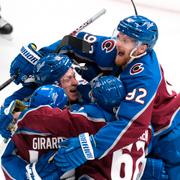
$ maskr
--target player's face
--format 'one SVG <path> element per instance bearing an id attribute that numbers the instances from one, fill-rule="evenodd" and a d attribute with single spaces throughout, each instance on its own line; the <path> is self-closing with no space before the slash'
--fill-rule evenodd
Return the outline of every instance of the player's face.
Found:
<path id="1" fill-rule="evenodd" d="M 78 93 L 77 89 L 78 81 L 76 79 L 74 70 L 71 67 L 60 80 L 60 84 L 62 88 L 64 88 L 65 91 L 68 97 L 70 102 L 72 102 L 77 101 L 78 97 Z"/>
<path id="2" fill-rule="evenodd" d="M 116 45 L 117 53 L 116 57 L 115 62 L 117 66 L 123 66 L 127 64 L 131 58 L 130 55 L 131 51 L 137 46 L 137 41 L 130 37 L 120 32 L 119 32 L 117 36 L 117 40 Z M 135 55 L 136 52 L 135 51 L 133 55 Z"/>

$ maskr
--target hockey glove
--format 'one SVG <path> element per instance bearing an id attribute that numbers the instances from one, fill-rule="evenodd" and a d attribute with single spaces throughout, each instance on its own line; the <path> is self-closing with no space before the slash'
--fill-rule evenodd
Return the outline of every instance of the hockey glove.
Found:
<path id="1" fill-rule="evenodd" d="M 49 159 L 53 156 L 54 152 L 55 151 L 50 151 L 47 153 L 42 155 L 38 161 L 38 162 L 31 163 L 26 166 L 26 171 L 27 179 L 30 180 L 42 180 L 40 179 L 47 180 L 60 179 L 60 177 L 63 173 L 62 172 L 58 170 L 57 166 L 52 162 L 49 162 Z"/>
<path id="2" fill-rule="evenodd" d="M 15 129 L 16 121 L 13 116 L 14 111 L 15 112 L 22 111 L 27 108 L 26 107 L 21 101 L 17 100 L 13 100 L 8 107 L 1 107 L 0 112 L 0 132 L 1 136 L 5 138 L 5 139 L 9 139 L 11 136 L 14 131 L 15 133 Z"/>
<path id="3" fill-rule="evenodd" d="M 12 62 L 10 68 L 10 75 L 11 77 L 15 75 L 17 76 L 14 81 L 17 85 L 20 83 L 28 85 L 28 84 L 33 82 L 34 80 L 32 74 L 33 76 L 33 68 L 34 66 L 41 57 L 42 57 L 41 54 L 36 51 L 36 45 L 32 43 L 31 43 L 27 46 L 23 46 L 20 51 L 20 53 Z"/>
<path id="4" fill-rule="evenodd" d="M 141 179 L 144 180 L 168 180 L 168 175 L 166 171 L 164 162 L 160 159 L 157 159 L 147 158 L 145 169 L 143 175 Z"/>
<path id="5" fill-rule="evenodd" d="M 12 113 L 14 109 L 15 105 L 15 101 L 12 101 L 8 107 L 1 107 L 0 114 L 0 132 L 1 136 L 5 138 L 5 139 L 9 139 L 11 136 L 11 132 L 9 128 L 9 124 L 13 121 L 13 117 Z"/>
<path id="6" fill-rule="evenodd" d="M 94 160 L 96 156 L 96 149 L 94 140 L 93 136 L 89 136 L 89 134 L 87 133 L 82 133 L 84 134 L 80 134 L 79 137 L 71 138 L 60 143 L 61 146 L 54 158 L 54 161 L 57 166 L 64 172 L 66 172 L 73 169 L 78 167 L 83 164 L 88 160 Z"/>

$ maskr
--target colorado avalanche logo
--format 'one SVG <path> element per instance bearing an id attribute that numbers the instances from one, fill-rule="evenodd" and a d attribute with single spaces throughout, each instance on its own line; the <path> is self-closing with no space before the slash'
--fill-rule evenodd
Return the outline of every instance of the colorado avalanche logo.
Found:
<path id="1" fill-rule="evenodd" d="M 143 64 L 141 63 L 137 63 L 133 65 L 130 70 L 130 74 L 133 75 L 140 73 L 144 70 Z"/>
<path id="2" fill-rule="evenodd" d="M 105 50 L 107 54 L 108 53 L 111 52 L 115 47 L 116 42 L 114 42 L 116 41 L 112 39 L 108 39 L 104 41 L 103 41 L 101 46 L 102 50 Z"/>

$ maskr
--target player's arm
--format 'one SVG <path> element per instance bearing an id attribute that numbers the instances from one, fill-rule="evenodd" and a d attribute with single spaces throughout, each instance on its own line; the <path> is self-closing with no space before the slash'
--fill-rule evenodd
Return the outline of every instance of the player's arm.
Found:
<path id="1" fill-rule="evenodd" d="M 133 81 L 128 83 L 133 86 L 127 88 L 127 93 L 126 97 L 121 103 L 121 104 L 116 113 L 117 120 L 110 123 L 106 126 L 102 128 L 95 134 L 94 139 L 97 145 L 99 156 L 98 154 L 98 158 L 101 158 L 105 156 L 109 153 L 113 153 L 115 150 L 120 149 L 138 141 L 138 140 L 148 129 L 151 120 L 153 107 L 152 103 L 154 94 L 156 88 L 153 89 L 154 92 L 152 94 L 149 90 L 149 94 L 147 91 L 154 82 L 153 81 L 149 81 L 150 82 L 152 83 L 148 84 L 150 85 L 141 83 L 141 82 L 142 81 L 137 79 L 136 83 L 138 83 L 134 86 L 132 85 Z M 146 138 L 146 142 L 150 138 L 149 134 Z M 145 81 L 147 80 L 148 83 L 148 79 L 148 77 Z"/>
<path id="2" fill-rule="evenodd" d="M 61 40 L 59 40 L 53 43 L 48 46 L 43 47 L 38 50 L 38 52 L 44 56 L 48 55 L 48 54 L 56 52 L 56 50 L 60 44 L 61 42 Z"/>
<path id="3" fill-rule="evenodd" d="M 99 130 L 94 137 L 95 142 L 96 142 L 99 154 L 99 158 L 103 158 L 106 154 L 111 153 L 116 150 L 127 146 L 138 141 L 139 138 L 147 131 L 152 119 L 153 104 L 155 100 L 156 94 L 160 84 L 161 80 L 161 74 L 159 66 L 156 69 L 156 64 L 151 64 L 151 57 L 148 55 L 141 58 L 141 61 L 136 61 L 128 66 L 126 70 L 121 73 L 121 78 L 122 82 L 124 82 L 126 90 L 126 95 L 125 99 L 121 102 L 120 106 L 117 110 L 116 114 L 117 120 L 110 123 Z M 149 138 L 149 134 L 146 138 L 147 139 Z"/>
<path id="4" fill-rule="evenodd" d="M 77 38 L 83 39 L 83 40 L 88 42 L 91 43 L 91 49 L 89 53 L 85 52 L 83 52 L 77 49 L 73 49 L 76 58 L 75 58 L 77 62 L 81 62 L 85 63 L 85 68 L 76 69 L 79 74 L 85 79 L 88 81 L 90 81 L 97 76 L 101 74 L 116 74 L 118 69 L 115 65 L 114 60 L 116 55 L 115 40 L 109 37 L 103 36 L 95 35 L 85 32 L 80 32 L 77 36 Z"/>
<path id="5" fill-rule="evenodd" d="M 46 180 L 57 179 L 62 175 L 62 172 L 56 167 L 54 163 L 50 163 L 49 161 L 50 157 L 54 154 L 54 151 L 50 151 L 39 158 L 38 162 L 28 163 L 22 159 L 19 155 L 16 154 L 16 147 L 12 140 L 8 143 L 8 144 L 1 158 L 1 166 L 6 179 L 10 180 L 14 179 L 21 180 L 27 180 L 42 179 Z"/>
<path id="6" fill-rule="evenodd" d="M 13 116 L 11 111 L 11 107 L 15 102 L 17 100 L 25 100 L 23 99 L 27 98 L 33 93 L 34 89 L 35 88 L 29 87 L 22 87 L 22 88 L 13 93 L 12 95 L 5 99 L 5 101 L 3 105 L 1 106 L 0 111 L 0 133 L 3 137 L 8 139 L 11 135 L 11 134 L 8 129 L 9 124 L 13 121 Z"/>
<path id="7" fill-rule="evenodd" d="M 1 136 L 7 140 L 9 139 L 14 132 L 15 130 L 14 126 L 16 123 L 17 117 L 18 119 L 18 114 L 15 112 L 21 112 L 28 107 L 21 101 L 17 99 L 14 100 L 10 98 L 11 100 L 10 102 L 5 105 L 7 106 L 1 106 L 0 111 L 0 132 Z"/>
<path id="8" fill-rule="evenodd" d="M 92 44 L 91 49 L 89 52 L 90 53 L 84 53 L 75 49 L 74 50 L 75 54 L 83 59 L 84 59 L 85 62 L 91 62 L 95 64 L 103 71 L 112 71 L 115 66 L 114 60 L 116 55 L 116 51 L 115 44 L 116 44 L 115 40 L 110 37 L 95 35 L 85 32 L 81 32 L 77 34 L 77 38 L 79 38 L 84 40 Z"/>
<path id="9" fill-rule="evenodd" d="M 24 160 L 17 155 L 16 154 L 16 147 L 12 140 L 10 140 L 1 158 L 1 166 L 5 176 L 7 180 L 14 179 L 22 180 L 26 179 L 26 172 L 25 168 L 27 164 Z M 15 168 L 16 167 L 18 168 Z"/>
<path id="10" fill-rule="evenodd" d="M 153 106 L 152 104 L 155 93 L 158 86 L 159 79 L 157 80 L 152 78 L 151 74 L 143 74 L 143 77 L 140 72 L 139 74 L 134 74 L 133 78 L 129 78 L 125 81 L 128 85 L 126 88 L 127 94 L 125 99 L 121 103 L 120 107 L 117 111 L 117 120 L 110 123 L 105 126 L 98 131 L 95 135 L 83 134 L 79 137 L 70 139 L 63 143 L 63 147 L 58 150 L 59 153 L 55 156 L 56 161 L 58 166 L 63 166 L 63 170 L 67 170 L 77 167 L 85 162 L 90 159 L 87 157 L 91 155 L 91 159 L 97 158 L 101 158 L 105 156 L 110 153 L 123 148 L 133 143 L 136 143 L 141 136 L 145 133 L 146 135 L 145 141 L 148 143 L 150 136 L 147 132 L 151 119 Z M 78 158 L 79 160 L 75 160 L 77 155 L 83 158 Z M 122 78 L 126 78 L 126 76 L 122 77 Z M 60 163 L 64 162 L 63 165 Z M 83 148 L 83 144 L 85 145 Z"/>
<path id="11" fill-rule="evenodd" d="M 76 61 L 76 63 L 85 63 L 88 65 L 85 70 L 81 69 L 81 72 L 78 72 L 83 75 L 83 78 L 88 79 L 86 80 L 92 79 L 98 74 L 102 72 L 107 73 L 114 72 L 117 68 L 115 67 L 114 60 L 116 55 L 115 40 L 110 37 L 94 35 L 86 32 L 81 32 L 77 34 L 77 38 L 86 42 L 91 43 L 91 48 L 89 52 L 82 52 L 81 48 L 77 48 L 76 46 L 70 44 L 63 49 L 65 51 L 62 53 L 68 53 L 68 55 L 72 56 Z M 40 54 L 46 55 L 49 53 L 54 53 L 58 47 L 61 42 L 61 40 L 58 41 L 48 46 L 44 47 L 39 50 Z M 94 71 L 95 75 L 91 73 Z M 91 75 L 93 77 L 88 77 Z"/>
<path id="12" fill-rule="evenodd" d="M 28 100 L 34 91 L 37 87 L 38 86 L 25 86 L 21 88 L 13 93 L 13 94 L 6 98 L 3 104 L 4 107 L 7 107 L 12 101 L 17 99 L 22 101 L 24 100 Z"/>

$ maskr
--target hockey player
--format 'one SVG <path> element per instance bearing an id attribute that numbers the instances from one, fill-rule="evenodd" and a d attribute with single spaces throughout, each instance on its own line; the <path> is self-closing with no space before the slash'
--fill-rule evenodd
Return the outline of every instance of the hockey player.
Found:
<path id="1" fill-rule="evenodd" d="M 164 73 L 161 66 L 159 64 L 153 48 L 158 38 L 158 30 L 155 23 L 145 17 L 137 15 L 138 16 L 131 16 L 121 20 L 117 28 L 118 32 L 116 46 L 117 52 L 115 60 L 115 64 L 123 69 L 120 75 L 120 78 L 124 84 L 127 91 L 126 99 L 121 102 L 121 105 L 118 109 L 116 115 L 118 120 L 110 123 L 103 127 L 94 135 L 89 135 L 86 133 L 80 134 L 79 137 L 69 139 L 61 143 L 62 147 L 60 148 L 55 156 L 55 162 L 64 172 L 84 164 L 87 160 L 91 160 L 96 158 L 101 159 L 108 155 L 112 155 L 112 163 L 110 175 L 110 178 L 119 179 L 136 179 L 139 166 L 135 166 L 144 158 L 144 144 L 138 141 L 143 137 L 146 139 L 145 133 L 150 123 L 153 127 L 155 132 L 155 138 L 153 148 L 153 156 L 161 158 L 166 162 L 170 180 L 174 178 L 179 179 L 180 174 L 179 167 L 180 160 L 179 153 L 179 140 L 180 134 L 178 130 L 180 123 L 180 95 L 172 91 L 168 91 L 168 85 L 164 77 Z M 143 155 L 134 161 L 133 156 L 134 149 L 139 149 Z M 114 167 L 121 167 L 122 173 L 115 174 Z M 160 142 L 162 146 L 157 148 Z M 127 166 L 128 171 L 125 170 Z"/>
<path id="2" fill-rule="evenodd" d="M 58 86 L 54 85 L 43 85 L 45 86 L 41 86 L 35 90 L 30 100 L 28 110 L 32 110 L 32 108 L 36 108 L 41 105 L 41 106 L 45 105 L 49 107 L 58 108 L 63 109 L 67 104 L 68 99 L 63 89 Z M 13 158 L 6 165 L 8 170 L 5 174 L 5 175 L 6 179 L 13 179 L 13 177 L 16 179 L 27 179 L 25 176 L 25 171 L 23 171 L 23 166 L 25 162 L 26 159 L 21 159 L 23 156 L 19 159 L 18 154 L 22 155 L 21 152 L 17 151 L 17 156 L 12 154 L 9 156 L 11 152 L 8 152 L 15 150 L 14 143 L 9 142 L 8 148 L 6 148 L 5 157 L 2 158 L 5 163 L 7 159 L 8 161 L 9 159 L 7 158 Z M 57 178 L 59 177 L 57 168 L 52 164 L 51 163 L 49 167 L 48 165 L 48 169 L 43 168 L 44 172 L 42 170 L 41 173 L 41 177 L 47 176 L 46 177 L 47 179 L 49 175 L 52 178 Z M 21 170 L 21 174 L 16 174 L 16 173 L 11 176 L 11 171 L 10 169 L 14 166 L 12 165 L 20 165 L 18 166 Z M 22 147 L 26 148 L 23 151 L 27 149 L 28 140 L 27 142 L 23 137 L 21 142 L 25 142 L 24 143 Z M 21 112 L 14 112 L 13 117 L 17 117 L 20 116 Z M 38 168 L 42 169 L 43 165 L 41 164 L 41 160 L 39 160 L 38 164 Z M 24 126 L 24 130 L 25 132 L 27 127 L 28 129 L 28 126 Z M 33 158 L 33 151 L 29 154 L 32 154 L 31 158 Z M 33 122 L 34 126 L 36 126 L 36 122 Z M 6 175 L 9 171 L 10 173 L 6 177 Z M 29 132 L 31 135 L 31 131 L 29 128 Z M 44 160 L 44 157 L 41 158 Z M 16 107 L 13 109 L 17 109 Z M 15 137 L 15 141 L 16 143 L 16 139 Z M 20 127 L 19 130 L 21 131 Z M 27 155 L 26 153 L 23 154 Z M 38 120 L 37 123 L 38 125 Z"/>
<path id="3" fill-rule="evenodd" d="M 55 84 L 58 85 L 64 89 L 67 95 L 69 100 L 69 104 L 73 103 L 78 102 L 79 96 L 77 89 L 78 83 L 74 69 L 72 66 L 72 60 L 66 55 L 50 54 L 40 59 L 36 65 L 34 66 L 33 73 L 35 79 L 35 83 L 39 85 L 51 84 Z"/>
<path id="4" fill-rule="evenodd" d="M 71 59 L 64 55 L 51 54 L 41 58 L 41 55 L 37 54 L 33 49 L 32 44 L 26 47 L 26 52 L 24 47 L 21 50 L 21 54 L 16 57 L 18 58 L 14 60 L 11 65 L 12 65 L 11 72 L 14 72 L 14 74 L 18 71 L 19 75 L 15 82 L 17 84 L 21 83 L 24 86 L 21 88 L 6 99 L 3 106 L 1 108 L 0 121 L 1 119 L 0 130 L 1 135 L 5 138 L 10 138 L 11 134 L 7 129 L 8 125 L 13 120 L 11 114 L 4 113 L 5 109 L 9 109 L 8 108 L 13 100 L 21 100 L 28 99 L 32 94 L 37 87 L 44 84 L 52 84 L 56 83 L 63 88 L 68 96 L 70 103 L 76 102 L 79 96 L 78 95 L 77 88 L 78 82 L 75 77 L 75 72 L 71 67 L 72 63 Z M 32 82 L 32 75 L 33 67 L 34 69 L 35 77 L 37 79 L 36 82 Z M 22 71 L 19 71 L 18 64 L 21 63 Z M 33 63 L 34 61 L 38 61 L 35 67 L 35 69 Z M 25 60 L 25 58 L 28 59 L 29 60 Z"/>
<path id="5" fill-rule="evenodd" d="M 4 19 L 3 19 L 1 15 L 0 16 L 0 35 L 8 35 L 12 33 L 13 29 L 12 25 L 9 23 Z M 0 12 L 1 10 L 1 5 L 0 7 Z"/>
<path id="6" fill-rule="evenodd" d="M 56 89 L 52 91 L 48 91 L 49 87 L 53 88 L 48 85 L 41 87 L 34 92 L 29 105 L 37 108 L 31 108 L 23 112 L 18 120 L 18 128 L 8 145 L 2 157 L 2 167 L 6 177 L 6 179 L 26 179 L 26 173 L 29 179 L 38 178 L 46 179 L 56 177 L 57 180 L 57 174 L 62 172 L 57 170 L 54 163 L 50 163 L 48 168 L 42 167 L 48 165 L 48 163 L 41 159 L 41 155 L 51 149 L 57 150 L 59 142 L 66 138 L 76 136 L 80 133 L 88 131 L 90 134 L 94 134 L 100 127 L 104 126 L 106 122 L 110 122 L 115 120 L 113 113 L 113 109 L 119 105 L 125 94 L 125 90 L 121 81 L 115 77 L 111 76 L 106 76 L 96 79 L 92 84 L 92 91 L 91 96 L 93 103 L 87 104 L 72 112 L 67 109 L 61 110 L 58 108 L 52 108 L 48 105 L 42 106 L 38 105 L 42 103 L 45 104 L 50 102 L 50 106 L 57 106 L 57 101 L 51 101 L 55 99 L 54 96 L 62 102 L 61 105 L 66 104 L 63 97 L 62 89 L 54 95 Z M 44 95 L 48 95 L 47 98 L 50 97 L 50 101 L 48 99 L 44 100 Z M 17 172 L 13 170 L 14 166 L 18 166 Z M 55 174 L 54 170 L 59 171 Z M 103 107 L 107 107 L 105 111 Z M 40 160 L 36 163 L 35 163 L 38 159 Z M 47 164 L 43 165 L 42 162 Z M 112 93 L 114 97 L 112 99 Z M 46 156 L 45 160 L 48 160 Z"/>

